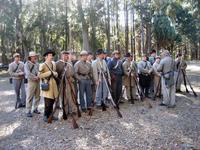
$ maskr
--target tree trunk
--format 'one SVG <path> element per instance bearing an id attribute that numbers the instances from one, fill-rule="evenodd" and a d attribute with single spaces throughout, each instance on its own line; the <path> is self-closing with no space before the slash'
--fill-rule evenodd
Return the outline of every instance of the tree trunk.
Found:
<path id="1" fill-rule="evenodd" d="M 124 4 L 125 18 L 125 48 L 126 54 L 129 50 L 129 33 L 128 18 L 128 4 L 127 0 L 124 0 Z"/>
<path id="2" fill-rule="evenodd" d="M 64 43 L 65 47 L 64 45 L 65 49 L 66 50 L 67 50 L 69 45 L 69 40 L 70 42 L 69 37 L 69 28 L 68 15 L 68 0 L 65 0 L 65 45 Z"/>
<path id="3" fill-rule="evenodd" d="M 77 3 L 79 15 L 81 19 L 82 27 L 82 32 L 83 46 L 83 50 L 89 51 L 90 50 L 89 45 L 88 30 L 88 24 L 87 24 L 85 19 L 84 14 L 82 7 L 82 0 L 77 0 Z"/>
<path id="4" fill-rule="evenodd" d="M 107 51 L 110 52 L 110 9 L 109 0 L 107 0 L 107 19 L 106 23 L 107 22 L 106 26 L 106 30 L 107 44 Z"/>

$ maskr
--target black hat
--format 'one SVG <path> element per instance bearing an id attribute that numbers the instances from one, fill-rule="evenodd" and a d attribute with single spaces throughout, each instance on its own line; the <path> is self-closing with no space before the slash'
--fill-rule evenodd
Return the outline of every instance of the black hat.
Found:
<path id="1" fill-rule="evenodd" d="M 179 52 L 176 56 L 176 58 L 181 57 L 183 55 L 180 53 Z"/>
<path id="2" fill-rule="evenodd" d="M 129 53 L 125 53 L 127 54 L 123 57 L 131 57 L 133 56 Z"/>
<path id="3" fill-rule="evenodd" d="M 54 57 L 55 53 L 51 48 L 47 48 L 44 54 L 43 53 L 43 57 L 47 56 L 48 54 L 52 54 Z"/>
<path id="4" fill-rule="evenodd" d="M 96 55 L 104 54 L 104 53 L 103 49 L 99 49 L 96 51 Z"/>

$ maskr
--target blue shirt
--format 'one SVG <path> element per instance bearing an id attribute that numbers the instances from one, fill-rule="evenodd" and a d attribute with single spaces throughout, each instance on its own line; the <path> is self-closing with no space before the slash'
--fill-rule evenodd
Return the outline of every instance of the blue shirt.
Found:
<path id="1" fill-rule="evenodd" d="M 108 66 L 110 73 L 115 75 L 118 76 L 122 76 L 123 74 L 123 72 L 122 61 L 118 59 L 114 58 L 112 58 L 111 61 L 108 62 Z"/>

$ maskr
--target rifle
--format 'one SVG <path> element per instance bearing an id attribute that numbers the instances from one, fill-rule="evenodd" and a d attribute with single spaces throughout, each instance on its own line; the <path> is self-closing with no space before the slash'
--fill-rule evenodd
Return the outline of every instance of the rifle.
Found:
<path id="1" fill-rule="evenodd" d="M 183 75 L 184 84 L 186 89 L 186 92 L 189 93 L 189 90 L 187 88 L 187 83 L 185 75 L 184 70 L 181 70 Z"/>
<path id="2" fill-rule="evenodd" d="M 133 78 L 136 84 L 137 89 L 139 96 L 140 101 L 143 101 L 144 96 L 145 97 L 143 92 L 140 90 L 138 81 L 137 80 L 134 76 Z"/>
<path id="3" fill-rule="evenodd" d="M 122 114 L 120 112 L 118 107 L 114 101 L 112 97 L 110 89 L 108 85 L 108 83 L 103 72 L 101 70 L 100 74 L 101 72 L 104 82 L 105 80 L 106 87 L 108 91 L 111 96 L 111 102 L 119 117 L 122 118 Z"/>
<path id="4" fill-rule="evenodd" d="M 60 86 L 58 89 L 59 89 L 58 93 L 58 97 L 56 99 L 55 106 L 52 113 L 51 114 L 48 119 L 48 123 L 52 123 L 53 115 L 55 114 L 57 107 L 57 106 L 59 102 L 59 98 L 61 93 L 61 89 L 63 86 L 63 81 L 66 74 L 66 68 L 62 76 Z"/>
<path id="5" fill-rule="evenodd" d="M 81 113 L 79 107 L 78 100 L 77 102 L 77 97 L 73 90 L 71 83 L 67 77 L 67 80 L 69 84 L 72 95 L 72 99 L 74 103 L 75 103 L 77 107 L 77 111 L 78 117 L 81 117 Z"/>
<path id="6" fill-rule="evenodd" d="M 195 97 L 197 97 L 198 96 L 191 85 L 191 84 L 185 72 L 183 70 L 183 75 L 188 83 L 189 83 L 189 85 Z"/>
<path id="7" fill-rule="evenodd" d="M 132 69 L 130 65 L 129 78 L 129 82 L 130 90 L 131 102 L 133 105 L 134 103 L 134 101 L 132 91 L 132 84 L 131 86 L 132 81 L 132 79 L 131 81 L 132 75 L 131 77 Z"/>

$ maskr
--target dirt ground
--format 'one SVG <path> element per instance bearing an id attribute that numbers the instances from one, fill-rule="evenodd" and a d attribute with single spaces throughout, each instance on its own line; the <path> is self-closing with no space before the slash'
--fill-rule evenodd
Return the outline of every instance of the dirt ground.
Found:
<path id="1" fill-rule="evenodd" d="M 49 149 L 56 150 L 60 149 L 71 150 L 112 150 L 145 150 L 149 149 L 172 150 L 195 150 L 200 149 L 200 97 L 194 98 L 191 91 L 190 94 L 183 93 L 176 95 L 177 106 L 175 108 L 171 109 L 159 106 L 160 100 L 152 101 L 148 101 L 152 104 L 153 108 L 149 108 L 146 102 L 136 102 L 136 104 L 132 105 L 127 102 L 121 105 L 120 108 L 123 118 L 118 118 L 115 110 L 109 108 L 105 113 L 99 110 L 95 110 L 94 114 L 91 118 L 86 114 L 82 114 L 82 118 L 78 119 L 79 129 L 72 129 L 70 121 L 61 120 L 48 124 L 43 122 L 43 114 L 36 115 L 32 118 L 27 118 L 25 114 L 25 109 L 14 109 L 15 101 L 14 91 L 8 81 L 8 77 L 1 75 L 0 80 L 0 150 L 45 150 Z M 198 94 L 200 96 L 200 63 L 190 62 L 188 68 L 188 76 L 195 90 Z M 41 99 L 39 110 L 43 113 L 43 99 Z M 181 88 L 185 91 L 184 87 Z"/>

